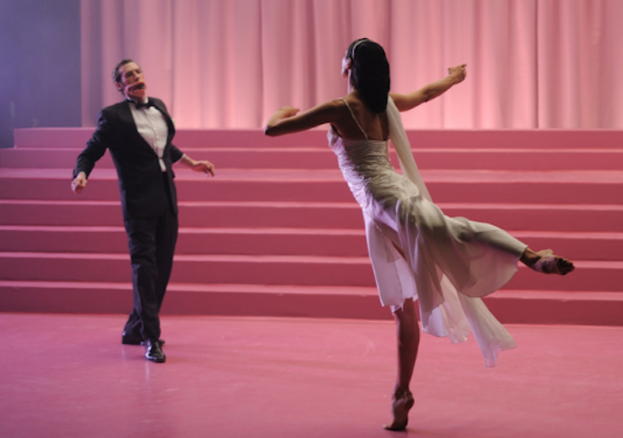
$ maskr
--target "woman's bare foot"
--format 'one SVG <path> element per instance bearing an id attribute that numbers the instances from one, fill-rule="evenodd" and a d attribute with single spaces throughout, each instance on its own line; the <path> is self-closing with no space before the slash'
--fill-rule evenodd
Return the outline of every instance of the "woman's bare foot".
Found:
<path id="1" fill-rule="evenodd" d="M 397 389 L 392 399 L 392 411 L 394 418 L 393 422 L 388 425 L 384 425 L 385 430 L 400 431 L 405 430 L 408 422 L 408 414 L 414 403 L 414 400 L 412 394 L 409 390 L 403 390 Z"/>
<path id="2" fill-rule="evenodd" d="M 575 268 L 572 262 L 562 257 L 555 255 L 551 249 L 542 250 L 535 252 L 527 248 L 522 256 L 520 260 L 535 271 L 547 274 L 552 274 L 565 275 L 574 270 Z"/>

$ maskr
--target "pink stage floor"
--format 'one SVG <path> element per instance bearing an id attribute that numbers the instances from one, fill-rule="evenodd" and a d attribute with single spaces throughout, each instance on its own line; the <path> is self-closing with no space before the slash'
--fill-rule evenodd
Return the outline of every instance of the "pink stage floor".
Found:
<path id="1" fill-rule="evenodd" d="M 510 325 L 520 348 L 502 353 L 498 367 L 487 370 L 474 342 L 452 346 L 448 340 L 424 335 L 412 388 L 416 399 L 407 433 L 383 431 L 380 426 L 389 420 L 389 399 L 395 371 L 394 325 L 391 321 L 325 319 L 186 316 L 162 318 L 167 364 L 153 364 L 143 359 L 144 348 L 119 344 L 124 316 L 2 313 L 0 317 L 0 393 L 0 438 L 166 437 L 171 438 L 202 437 L 427 437 L 581 438 L 619 437 L 623 428 L 623 327 Z"/>

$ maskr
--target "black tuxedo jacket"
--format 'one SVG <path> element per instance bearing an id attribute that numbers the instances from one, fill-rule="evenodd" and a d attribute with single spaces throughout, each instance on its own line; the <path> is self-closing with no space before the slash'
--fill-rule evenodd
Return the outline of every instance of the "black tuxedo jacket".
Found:
<path id="1" fill-rule="evenodd" d="M 171 208 L 177 215 L 177 201 L 172 164 L 182 158 L 183 153 L 171 143 L 175 130 L 172 120 L 163 102 L 155 98 L 149 98 L 163 115 L 168 126 L 168 135 L 163 157 L 168 185 L 164 181 L 157 154 L 138 132 L 127 100 L 105 108 L 100 113 L 97 127 L 91 139 L 87 142 L 87 146 L 78 157 L 74 171 L 74 179 L 82 170 L 88 177 L 96 162 L 104 155 L 107 148 L 110 152 L 117 171 L 124 220 L 158 216 L 167 208 Z M 172 202 L 170 206 L 165 190 L 169 190 Z"/>

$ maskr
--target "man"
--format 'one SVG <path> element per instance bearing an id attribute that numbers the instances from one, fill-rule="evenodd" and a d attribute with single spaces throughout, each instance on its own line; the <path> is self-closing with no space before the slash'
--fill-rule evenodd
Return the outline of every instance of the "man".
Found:
<path id="1" fill-rule="evenodd" d="M 175 130 L 173 123 L 162 100 L 147 97 L 143 72 L 135 62 L 125 58 L 114 69 L 113 80 L 116 87 L 125 97 L 124 101 L 103 109 L 99 115 L 98 126 L 83 152 L 78 156 L 73 176 L 72 189 L 79 195 L 87 185 L 87 179 L 95 164 L 104 154 L 106 149 L 110 150 L 118 175 L 123 216 L 128 239 L 131 258 L 134 306 L 122 334 L 122 344 L 145 345 L 147 359 L 160 364 L 166 360 L 162 347 L 159 313 L 171 272 L 178 229 L 176 189 L 173 180 L 172 163 L 179 161 L 196 171 L 214 176 L 214 167 L 209 161 L 196 161 L 184 154 L 171 143 Z"/>

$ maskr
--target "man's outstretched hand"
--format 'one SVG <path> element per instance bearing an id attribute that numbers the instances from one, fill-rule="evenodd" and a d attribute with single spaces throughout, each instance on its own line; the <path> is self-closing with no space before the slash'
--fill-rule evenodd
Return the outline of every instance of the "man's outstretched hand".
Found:
<path id="1" fill-rule="evenodd" d="M 83 191 L 86 186 L 88 181 L 85 173 L 84 172 L 80 172 L 74 179 L 71 184 L 71 187 L 73 191 L 77 194 L 79 194 Z"/>
<path id="2" fill-rule="evenodd" d="M 184 154 L 180 161 L 187 166 L 193 170 L 198 172 L 202 172 L 209 176 L 215 176 L 215 166 L 210 162 L 206 160 L 201 160 L 197 161 Z"/>
<path id="3" fill-rule="evenodd" d="M 196 161 L 190 166 L 192 170 L 205 173 L 208 175 L 215 176 L 215 169 L 214 165 L 210 162 L 206 160 L 202 160 L 200 161 Z"/>

